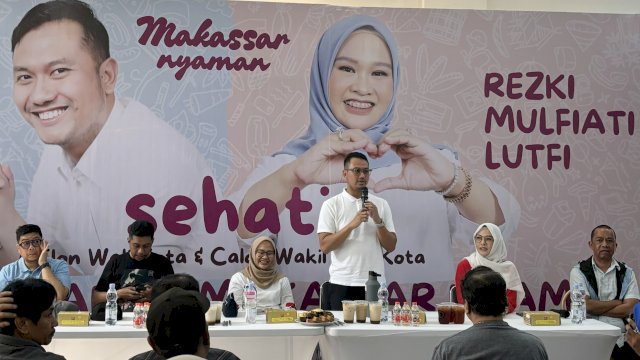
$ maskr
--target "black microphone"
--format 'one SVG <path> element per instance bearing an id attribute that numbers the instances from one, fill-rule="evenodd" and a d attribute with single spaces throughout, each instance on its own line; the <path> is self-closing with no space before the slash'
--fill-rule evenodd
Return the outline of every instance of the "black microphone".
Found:
<path id="1" fill-rule="evenodd" d="M 363 187 L 359 190 L 361 190 L 361 195 L 362 207 L 365 208 L 365 203 L 368 199 L 368 189 L 367 187 Z"/>

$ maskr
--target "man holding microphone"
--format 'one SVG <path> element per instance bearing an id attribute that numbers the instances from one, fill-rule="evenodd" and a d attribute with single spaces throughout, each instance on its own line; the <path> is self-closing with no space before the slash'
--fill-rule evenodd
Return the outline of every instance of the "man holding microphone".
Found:
<path id="1" fill-rule="evenodd" d="M 365 286 L 369 271 L 376 271 L 384 281 L 384 252 L 391 252 L 395 249 L 397 241 L 390 208 L 387 201 L 374 195 L 368 195 L 367 186 L 371 171 L 367 157 L 360 152 L 352 152 L 345 157 L 342 175 L 346 181 L 346 188 L 339 194 L 325 201 L 321 207 L 317 229 L 321 251 L 331 254 L 330 276 L 329 283 L 323 292 L 323 309 L 328 310 L 342 310 L 341 300 L 365 300 Z"/>

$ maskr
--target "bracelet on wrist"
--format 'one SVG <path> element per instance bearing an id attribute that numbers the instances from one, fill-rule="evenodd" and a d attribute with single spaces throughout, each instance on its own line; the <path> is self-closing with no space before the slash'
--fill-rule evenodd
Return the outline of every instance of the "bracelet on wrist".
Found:
<path id="1" fill-rule="evenodd" d="M 458 194 L 454 196 L 444 196 L 444 200 L 454 203 L 460 203 L 469 197 L 471 191 L 472 185 L 472 178 L 468 171 L 460 166 L 460 168 L 465 177 L 465 184 L 463 190 Z"/>
<path id="2" fill-rule="evenodd" d="M 450 193 L 455 187 L 458 181 L 459 175 L 459 167 L 455 164 L 452 163 L 453 167 L 454 174 L 453 178 L 450 183 L 444 190 L 440 191 L 436 191 L 437 194 L 442 196 L 446 196 L 450 194 Z"/>

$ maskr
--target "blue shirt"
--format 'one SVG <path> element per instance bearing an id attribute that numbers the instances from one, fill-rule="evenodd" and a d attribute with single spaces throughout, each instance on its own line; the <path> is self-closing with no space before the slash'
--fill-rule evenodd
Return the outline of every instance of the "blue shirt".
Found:
<path id="1" fill-rule="evenodd" d="M 27 267 L 23 258 L 22 257 L 14 262 L 5 265 L 0 271 L 0 291 L 6 287 L 11 282 L 18 279 L 35 278 L 41 278 L 42 269 L 39 267 L 32 271 Z M 65 261 L 54 259 L 49 257 L 47 260 L 55 277 L 68 289 L 70 288 L 70 281 L 68 265 Z"/>

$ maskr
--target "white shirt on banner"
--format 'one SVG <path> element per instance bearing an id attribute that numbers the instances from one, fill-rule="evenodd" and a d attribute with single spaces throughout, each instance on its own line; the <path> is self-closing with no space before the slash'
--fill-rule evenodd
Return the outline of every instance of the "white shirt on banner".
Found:
<path id="1" fill-rule="evenodd" d="M 133 99 L 117 99 L 106 124 L 74 167 L 58 145 L 45 145 L 41 160 L 33 179 L 27 218 L 29 222 L 39 224 L 56 255 L 78 255 L 81 263 L 72 265 L 75 270 L 96 279 L 103 269 L 98 262 L 93 266 L 89 260 L 90 252 L 95 255 L 98 248 L 103 253 L 107 247 L 110 256 L 127 248 L 127 226 L 134 221 L 126 212 L 127 201 L 138 194 L 150 194 L 156 204 L 147 203 L 139 208 L 154 217 L 158 225 L 153 246 L 154 251 L 164 256 L 170 248 L 174 254 L 185 252 L 189 258 L 193 258 L 193 253 L 208 234 L 204 231 L 202 208 L 202 184 L 204 176 L 212 176 L 210 166 L 190 141 L 143 105 Z M 174 235 L 167 231 L 163 223 L 163 210 L 168 200 L 177 195 L 185 196 L 193 200 L 198 210 L 192 219 L 179 222 L 191 226 L 191 231 L 184 236 Z"/>

